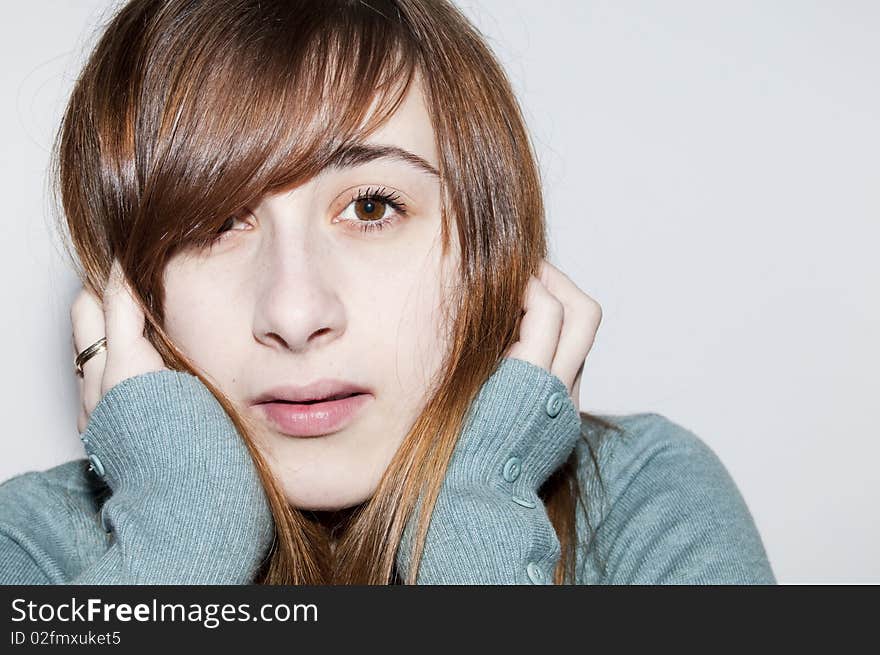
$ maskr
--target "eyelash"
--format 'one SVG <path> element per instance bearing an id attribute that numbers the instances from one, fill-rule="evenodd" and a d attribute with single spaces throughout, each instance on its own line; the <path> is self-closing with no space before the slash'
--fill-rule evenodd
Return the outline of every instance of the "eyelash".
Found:
<path id="1" fill-rule="evenodd" d="M 407 216 L 407 205 L 401 201 L 399 194 L 395 193 L 390 193 L 383 187 L 372 191 L 368 187 L 366 191 L 358 190 L 357 195 L 352 198 L 346 208 L 350 205 L 364 200 L 377 201 L 392 208 L 397 215 L 392 218 L 383 218 L 373 221 L 354 221 L 347 219 L 343 222 L 359 222 L 363 224 L 358 227 L 365 233 L 374 230 L 381 230 L 387 225 L 393 224 L 402 218 Z"/>
<path id="2" fill-rule="evenodd" d="M 364 221 L 349 219 L 343 219 L 338 222 L 363 223 L 356 228 L 365 233 L 376 230 L 382 230 L 387 226 L 395 223 L 408 215 L 407 205 L 400 199 L 399 193 L 389 192 L 384 187 L 373 189 L 369 187 L 365 190 L 359 189 L 356 195 L 351 198 L 345 209 L 347 209 L 351 204 L 367 200 L 381 203 L 391 208 L 397 214 L 389 218 L 384 217 L 373 221 Z M 212 245 L 217 243 L 234 230 L 230 229 L 216 232 L 208 236 L 205 240 L 205 245 Z M 230 221 L 237 220 L 237 216 L 233 215 L 228 218 L 224 225 Z"/>

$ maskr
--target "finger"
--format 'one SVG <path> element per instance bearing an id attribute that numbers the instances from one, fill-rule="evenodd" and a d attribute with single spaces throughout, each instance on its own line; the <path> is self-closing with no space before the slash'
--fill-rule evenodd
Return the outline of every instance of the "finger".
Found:
<path id="1" fill-rule="evenodd" d="M 165 366 L 163 359 L 150 342 L 144 335 L 145 318 L 144 311 L 136 298 L 136 294 L 126 279 L 118 260 L 114 259 L 105 290 L 105 324 L 108 342 L 108 357 L 101 384 L 102 395 L 124 380 L 146 372 L 163 370 Z"/>
<path id="2" fill-rule="evenodd" d="M 114 258 L 104 293 L 104 317 L 108 349 L 110 353 L 123 351 L 142 338 L 145 319 L 142 310 L 135 300 L 118 261 Z"/>
<path id="3" fill-rule="evenodd" d="M 564 318 L 559 340 L 551 370 L 572 389 L 586 358 L 592 347 L 601 319 L 601 308 L 598 303 L 576 286 L 567 275 L 545 260 L 542 265 L 542 274 L 548 291 L 558 299 L 564 308 Z"/>
<path id="4" fill-rule="evenodd" d="M 509 356 L 526 360 L 550 372 L 556 350 L 564 315 L 563 306 L 546 288 L 535 275 L 531 275 L 527 286 L 524 301 L 524 315 L 521 321 L 519 340 L 510 349 Z"/>
<path id="5" fill-rule="evenodd" d="M 101 304 L 95 295 L 86 289 L 82 289 L 74 300 L 71 309 L 71 318 L 75 356 L 104 337 L 104 312 Z M 107 356 L 106 350 L 102 350 L 88 359 L 82 366 L 82 378 L 78 376 L 80 393 L 80 402 L 86 421 L 100 399 L 102 378 Z"/>
<path id="6" fill-rule="evenodd" d="M 96 341 L 105 336 L 105 325 L 104 312 L 101 301 L 88 289 L 82 288 L 74 299 L 70 313 L 73 341 L 73 346 L 78 354 Z"/>

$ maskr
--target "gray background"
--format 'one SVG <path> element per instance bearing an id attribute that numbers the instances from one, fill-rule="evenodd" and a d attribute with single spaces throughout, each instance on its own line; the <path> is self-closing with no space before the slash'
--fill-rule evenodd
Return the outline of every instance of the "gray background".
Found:
<path id="1" fill-rule="evenodd" d="M 592 2 L 472 0 L 460 3 L 502 59 L 523 104 L 540 157 L 548 203 L 553 261 L 604 307 L 604 321 L 583 378 L 581 406 L 595 413 L 659 412 L 697 433 L 724 461 L 750 506 L 780 583 L 880 582 L 877 460 L 880 456 L 876 423 L 878 352 L 878 165 L 880 161 L 879 4 L 873 2 L 743 1 Z M 45 176 L 49 145 L 67 94 L 96 29 L 112 3 L 102 0 L 18 3 L 5 7 L 0 30 L 0 182 L 3 201 L 1 342 L 6 345 L 2 394 L 6 431 L 0 445 L 0 480 L 84 456 L 76 432 L 76 394 L 68 309 L 78 285 L 50 233 Z"/>

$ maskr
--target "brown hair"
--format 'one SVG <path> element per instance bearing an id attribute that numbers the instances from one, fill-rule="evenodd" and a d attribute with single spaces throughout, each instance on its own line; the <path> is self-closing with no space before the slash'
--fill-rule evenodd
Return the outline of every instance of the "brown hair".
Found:
<path id="1" fill-rule="evenodd" d="M 74 88 L 56 142 L 55 179 L 84 285 L 99 293 L 116 256 L 147 313 L 147 335 L 170 368 L 196 374 L 222 404 L 247 445 L 258 468 L 274 517 L 277 538 L 255 582 L 271 584 L 387 584 L 400 580 L 394 564 L 404 528 L 420 497 L 424 497 L 406 582 L 414 583 L 431 512 L 470 404 L 517 336 L 521 303 L 528 279 L 547 252 L 539 174 L 523 118 L 506 76 L 478 32 L 447 0 L 130 0 L 110 20 Z M 450 230 L 455 229 L 461 249 L 460 282 L 449 308 L 450 347 L 433 391 L 370 499 L 345 513 L 344 531 L 332 533 L 312 514 L 290 507 L 231 401 L 196 369 L 164 332 L 162 273 L 170 256 L 180 248 L 205 243 L 230 215 L 270 192 L 299 185 L 317 174 L 341 149 L 355 145 L 393 113 L 416 75 L 421 79 L 437 142 L 443 193 L 441 217 L 443 252 L 450 248 Z M 578 480 L 576 453 L 539 490 L 563 549 L 554 581 L 573 583 L 577 550 L 576 511 L 587 507 Z M 582 412 L 583 419 L 614 428 L 597 417 Z M 595 475 L 599 472 L 594 450 L 587 440 Z"/>

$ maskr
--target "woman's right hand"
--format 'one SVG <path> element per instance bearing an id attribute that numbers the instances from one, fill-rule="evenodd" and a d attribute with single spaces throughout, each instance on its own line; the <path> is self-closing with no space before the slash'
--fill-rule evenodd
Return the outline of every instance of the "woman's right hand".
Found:
<path id="1" fill-rule="evenodd" d="M 89 359 L 82 365 L 83 377 L 78 377 L 78 383 L 81 407 L 77 421 L 77 432 L 84 432 L 92 412 L 109 389 L 126 379 L 143 373 L 167 369 L 160 355 L 149 341 L 143 335 L 145 316 L 134 298 L 118 262 L 115 258 L 103 293 L 103 301 L 86 289 L 81 289 L 71 306 L 71 319 L 75 352 L 79 353 L 106 336 L 106 348 Z"/>
<path id="2" fill-rule="evenodd" d="M 538 276 L 531 276 L 526 290 L 520 332 L 520 339 L 509 348 L 504 356 L 525 360 L 554 374 L 566 385 L 575 407 L 579 412 L 579 388 L 585 360 L 594 342 L 602 317 L 602 308 L 596 301 L 581 290 L 562 272 L 544 259 Z"/>

